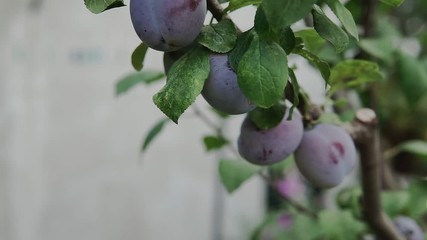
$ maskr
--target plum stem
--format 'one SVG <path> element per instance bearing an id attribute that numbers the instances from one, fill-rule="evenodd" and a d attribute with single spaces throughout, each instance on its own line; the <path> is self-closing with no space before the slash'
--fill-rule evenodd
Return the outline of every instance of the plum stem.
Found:
<path id="1" fill-rule="evenodd" d="M 278 193 L 278 197 L 279 196 L 291 206 L 301 213 L 306 214 L 306 215 L 315 219 L 318 219 L 318 214 L 315 212 L 300 204 L 296 201 L 282 194 Z M 278 192 L 278 188 L 277 183 L 268 176 L 261 172 L 260 171 L 259 175 L 271 188 Z"/>
<path id="2" fill-rule="evenodd" d="M 377 116 L 373 110 L 369 109 L 361 109 L 356 112 L 356 120 L 353 124 L 351 130 L 351 134 L 360 152 L 362 179 L 362 188 L 363 192 L 362 211 L 365 220 L 379 236 L 381 239 L 396 240 L 404 240 L 390 219 L 385 213 L 382 208 L 381 201 L 381 156 L 380 139 Z"/>
<path id="3" fill-rule="evenodd" d="M 211 12 L 213 16 L 218 22 L 225 18 L 232 20 L 224 10 L 221 5 L 217 0 L 207 0 L 207 7 L 210 12 Z M 241 33 L 241 30 L 236 26 L 238 25 L 234 24 L 238 33 Z"/>

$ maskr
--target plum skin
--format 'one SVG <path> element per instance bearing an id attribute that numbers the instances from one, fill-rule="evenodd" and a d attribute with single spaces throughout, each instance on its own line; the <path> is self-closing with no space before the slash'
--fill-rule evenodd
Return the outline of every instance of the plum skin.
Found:
<path id="1" fill-rule="evenodd" d="M 404 216 L 397 216 L 397 217 L 393 219 L 393 222 L 400 233 L 408 240 L 424 240 L 424 235 L 422 230 L 418 224 L 411 218 Z"/>
<path id="2" fill-rule="evenodd" d="M 243 93 L 238 84 L 236 72 L 231 67 L 226 54 L 212 54 L 210 57 L 210 64 L 211 70 L 208 78 L 205 82 L 204 87 L 202 91 L 202 95 L 207 102 L 214 108 L 225 113 L 234 115 L 235 114 L 240 114 L 248 112 L 254 109 L 256 106 L 249 101 Z"/>
<path id="3" fill-rule="evenodd" d="M 315 186 L 322 188 L 330 188 L 340 184 L 346 175 L 352 170 L 356 163 L 357 154 L 356 153 L 356 149 L 353 141 L 349 134 L 342 128 L 334 125 L 324 123 L 326 124 L 320 124 L 311 129 L 305 131 L 300 145 L 295 152 L 295 161 L 298 168 L 302 175 L 311 183 Z"/>
<path id="4" fill-rule="evenodd" d="M 265 130 L 260 129 L 251 121 L 249 117 L 246 117 L 242 124 L 240 135 L 238 139 L 238 152 L 242 157 L 251 163 L 258 165 L 270 165 L 276 163 L 285 159 L 294 152 L 300 143 L 303 135 L 303 125 L 301 115 L 295 111 L 292 116 L 292 120 L 287 120 L 288 110 L 283 119 L 276 127 Z"/>
<path id="5" fill-rule="evenodd" d="M 207 5 L 205 0 L 130 0 L 130 14 L 132 23 L 135 31 L 141 40 L 151 48 L 164 52 L 174 51 L 191 44 L 196 38 L 200 32 L 203 26 L 207 10 Z"/>

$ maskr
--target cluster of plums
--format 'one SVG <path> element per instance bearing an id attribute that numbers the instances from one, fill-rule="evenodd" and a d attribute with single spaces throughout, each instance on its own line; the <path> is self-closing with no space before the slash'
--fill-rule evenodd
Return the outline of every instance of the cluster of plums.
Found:
<path id="1" fill-rule="evenodd" d="M 316 186 L 326 188 L 338 185 L 354 166 L 356 161 L 356 152 L 354 144 L 349 135 L 340 127 L 328 124 L 320 124 L 310 129 L 304 131 L 301 115 L 295 111 L 292 116 L 291 120 L 287 120 L 290 113 L 286 113 L 282 121 L 276 127 L 265 130 L 259 129 L 247 116 L 241 127 L 241 131 L 238 141 L 238 149 L 241 156 L 249 162 L 259 165 L 270 165 L 286 159 L 289 155 L 294 153 L 297 165 L 304 177 Z M 164 59 L 165 71 L 182 55 L 186 47 L 194 41 L 200 32 L 203 25 L 207 9 L 206 0 L 130 0 L 130 7 L 131 19 L 135 30 L 140 39 L 151 48 L 165 52 Z M 249 101 L 239 88 L 236 72 L 231 68 L 227 54 L 211 54 L 210 59 L 211 72 L 208 78 L 205 82 L 202 94 L 206 101 L 214 108 L 228 114 L 242 114 L 253 110 L 256 106 Z"/>

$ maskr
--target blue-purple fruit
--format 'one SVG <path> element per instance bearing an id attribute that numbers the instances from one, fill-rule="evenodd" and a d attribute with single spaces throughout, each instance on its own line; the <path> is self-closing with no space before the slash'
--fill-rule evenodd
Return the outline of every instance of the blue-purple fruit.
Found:
<path id="1" fill-rule="evenodd" d="M 261 165 L 268 165 L 276 163 L 285 159 L 294 152 L 300 143 L 303 135 L 303 125 L 301 115 L 295 111 L 292 116 L 292 120 L 287 120 L 288 110 L 283 119 L 276 127 L 265 130 L 260 129 L 247 117 L 242 123 L 240 135 L 238 139 L 238 150 L 241 156 L 248 161 L 254 164 Z"/>
<path id="2" fill-rule="evenodd" d="M 242 114 L 254 109 L 255 105 L 250 102 L 245 96 L 238 85 L 237 76 L 233 69 L 231 67 L 226 54 L 214 54 L 210 56 L 210 64 L 211 70 L 208 78 L 205 82 L 202 94 L 205 100 L 214 108 L 222 112 L 229 114 Z"/>
<path id="3" fill-rule="evenodd" d="M 135 30 L 140 39 L 151 48 L 165 52 L 177 50 L 191 44 L 196 38 L 200 32 L 205 19 L 207 9 L 206 0 L 130 0 L 130 15 Z"/>
<path id="4" fill-rule="evenodd" d="M 356 149 L 353 141 L 349 134 L 341 127 L 330 124 L 319 124 L 313 128 L 305 131 L 300 145 L 295 153 L 295 160 L 298 168 L 304 177 L 315 186 L 322 188 L 330 188 L 340 184 L 346 175 L 348 175 L 355 165 L 357 156 L 356 155 Z"/>
<path id="5" fill-rule="evenodd" d="M 404 216 L 399 216 L 395 218 L 394 217 L 393 221 L 395 225 L 398 230 L 406 239 L 407 240 L 424 240 L 424 235 L 422 230 L 418 224 L 411 218 Z"/>

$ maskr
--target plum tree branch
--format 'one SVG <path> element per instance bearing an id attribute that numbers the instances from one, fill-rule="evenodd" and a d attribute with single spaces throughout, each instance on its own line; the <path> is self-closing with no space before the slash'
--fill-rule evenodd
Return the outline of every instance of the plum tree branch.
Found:
<path id="1" fill-rule="evenodd" d="M 217 0 L 207 0 L 207 6 L 208 10 L 212 13 L 213 16 L 218 22 L 222 20 L 223 18 L 228 16 L 224 11 L 224 10 L 220 4 Z"/>
<path id="2" fill-rule="evenodd" d="M 356 120 L 353 124 L 350 132 L 360 152 L 362 177 L 362 188 L 363 192 L 362 211 L 365 220 L 375 232 L 379 235 L 380 239 L 395 240 L 404 240 L 393 224 L 388 216 L 383 211 L 381 203 L 381 176 L 381 163 L 380 138 L 377 123 L 377 117 L 374 111 L 370 109 L 359 109 L 356 114 Z"/>

